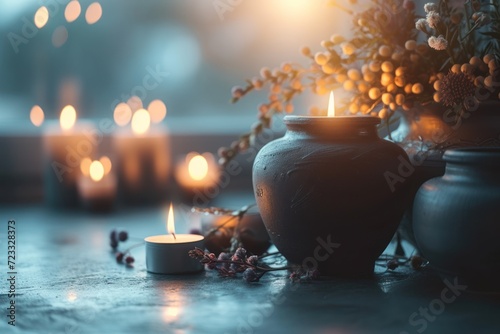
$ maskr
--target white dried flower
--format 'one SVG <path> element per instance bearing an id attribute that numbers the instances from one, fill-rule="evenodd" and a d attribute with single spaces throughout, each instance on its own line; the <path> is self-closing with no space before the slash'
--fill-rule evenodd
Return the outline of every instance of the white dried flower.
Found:
<path id="1" fill-rule="evenodd" d="M 444 50 L 446 49 L 448 45 L 448 41 L 441 35 L 437 36 L 439 37 L 432 36 L 428 39 L 428 43 L 430 47 L 436 50 Z"/>
<path id="2" fill-rule="evenodd" d="M 422 18 L 420 19 L 418 19 L 415 24 L 416 29 L 420 30 L 425 32 L 426 30 L 427 23 L 426 19 Z"/>
<path id="3" fill-rule="evenodd" d="M 431 11 L 427 13 L 426 20 L 429 27 L 435 29 L 440 21 L 441 19 L 440 14 L 435 11 Z"/>
<path id="4" fill-rule="evenodd" d="M 436 4 L 431 2 L 426 4 L 425 3 L 424 8 L 425 12 L 428 13 L 432 11 L 437 11 L 438 8 Z"/>

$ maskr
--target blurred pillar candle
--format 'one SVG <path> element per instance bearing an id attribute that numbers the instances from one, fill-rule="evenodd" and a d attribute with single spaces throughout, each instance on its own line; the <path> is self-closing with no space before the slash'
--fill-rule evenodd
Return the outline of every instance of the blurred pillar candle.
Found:
<path id="1" fill-rule="evenodd" d="M 131 128 L 120 129 L 113 135 L 113 146 L 115 150 L 117 177 L 118 175 L 118 197 L 121 202 L 128 204 L 156 204 L 166 200 L 170 173 L 170 148 L 168 131 L 166 127 L 159 125 L 150 128 L 150 113 L 144 109 L 139 109 L 132 115 Z"/>
<path id="2" fill-rule="evenodd" d="M 51 207 L 75 207 L 78 203 L 78 198 L 76 182 L 80 174 L 80 163 L 83 158 L 91 156 L 95 147 L 94 126 L 89 122 L 76 122 L 77 115 L 74 107 L 69 105 L 64 107 L 61 113 L 59 122 L 48 122 L 45 126 L 43 137 L 44 157 L 44 192 L 45 200 Z"/>
<path id="3" fill-rule="evenodd" d="M 220 176 L 220 169 L 213 155 L 209 153 L 198 154 L 197 152 L 191 152 L 184 157 L 176 166 L 175 171 L 175 177 L 177 182 L 184 192 L 186 194 L 190 197 L 201 191 L 206 190 L 206 188 L 216 185 Z"/>
<path id="4" fill-rule="evenodd" d="M 116 177 L 112 170 L 111 160 L 105 156 L 92 162 L 90 158 L 84 158 L 81 162 L 80 168 L 82 173 L 77 182 L 80 198 L 84 207 L 91 211 L 110 211 L 113 207 L 116 195 Z"/>

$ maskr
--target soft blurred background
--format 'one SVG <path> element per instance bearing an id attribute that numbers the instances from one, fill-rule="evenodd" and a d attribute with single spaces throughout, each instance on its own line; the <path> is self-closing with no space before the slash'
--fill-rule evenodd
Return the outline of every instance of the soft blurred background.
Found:
<path id="1" fill-rule="evenodd" d="M 298 51 L 303 44 L 319 50 L 319 42 L 346 23 L 338 9 L 328 7 L 325 0 L 262 0 L 258 1 L 198 0 L 151 0 L 145 1 L 123 0 L 99 1 L 80 0 L 81 14 L 71 23 L 70 11 L 65 12 L 69 0 L 0 0 L 0 33 L 3 37 L 0 52 L 1 71 L 0 90 L 0 122 L 29 122 L 29 111 L 33 105 L 40 105 L 48 118 L 55 118 L 65 104 L 74 103 L 80 116 L 86 118 L 111 117 L 115 105 L 134 93 L 139 94 L 135 86 L 142 86 L 149 69 L 158 69 L 165 77 L 156 87 L 146 92 L 145 102 L 159 97 L 166 103 L 170 117 L 254 114 L 260 100 L 257 94 L 235 105 L 229 104 L 231 87 L 257 74 L 262 66 L 277 66 L 283 61 L 305 61 Z M 43 4 L 49 11 L 48 20 L 43 20 L 44 12 L 39 13 L 41 22 L 35 22 L 34 15 Z M 34 22 L 42 27 L 35 28 Z M 311 95 L 309 99 L 319 99 Z"/>
<path id="2" fill-rule="evenodd" d="M 96 124 L 101 120 L 113 120 L 114 107 L 134 95 L 141 97 L 145 107 L 155 99 L 164 101 L 168 113 L 162 124 L 168 126 L 171 136 L 172 162 L 191 151 L 215 153 L 220 145 L 227 145 L 243 131 L 247 131 L 256 117 L 258 105 L 267 99 L 266 90 L 250 95 L 236 104 L 230 104 L 232 86 L 245 84 L 245 80 L 257 76 L 262 66 L 277 67 L 284 61 L 308 63 L 299 50 L 307 44 L 314 52 L 320 49 L 320 42 L 334 33 L 347 34 L 350 17 L 328 4 L 326 0 L 111 0 L 107 1 L 75 0 L 0 0 L 0 151 L 0 201 L 25 200 L 39 200 L 43 191 L 43 157 L 41 136 L 48 120 L 58 119 L 63 107 L 71 103 L 75 108 L 79 119 L 89 119 Z M 311 105 L 326 107 L 328 98 L 307 92 L 294 103 L 296 113 L 305 113 Z M 240 178 L 245 178 L 244 187 L 251 191 L 251 157 L 246 156 Z M 41 118 L 30 120 L 30 109 L 38 105 L 44 114 L 44 124 Z M 109 140 L 104 139 L 104 151 L 111 156 Z"/>

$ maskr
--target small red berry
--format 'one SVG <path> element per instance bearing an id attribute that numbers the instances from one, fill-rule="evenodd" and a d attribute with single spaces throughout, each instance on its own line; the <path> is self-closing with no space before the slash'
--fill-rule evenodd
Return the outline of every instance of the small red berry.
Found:
<path id="1" fill-rule="evenodd" d="M 420 256 L 412 256 L 410 259 L 410 261 L 412 268 L 416 270 L 421 268 L 423 264 L 424 261 L 423 260 Z"/>
<path id="2" fill-rule="evenodd" d="M 135 260 L 132 256 L 128 256 L 125 258 L 125 262 L 128 264 L 132 264 Z"/>
<path id="3" fill-rule="evenodd" d="M 124 256 L 124 254 L 120 252 L 116 253 L 116 260 L 118 263 L 122 263 Z"/>
<path id="4" fill-rule="evenodd" d="M 126 241 L 128 238 L 128 233 L 125 231 L 120 231 L 118 235 L 118 240 L 122 242 Z"/>
<path id="5" fill-rule="evenodd" d="M 391 259 L 393 260 L 388 261 L 386 265 L 389 270 L 395 270 L 399 265 L 399 261 L 395 259 Z"/>

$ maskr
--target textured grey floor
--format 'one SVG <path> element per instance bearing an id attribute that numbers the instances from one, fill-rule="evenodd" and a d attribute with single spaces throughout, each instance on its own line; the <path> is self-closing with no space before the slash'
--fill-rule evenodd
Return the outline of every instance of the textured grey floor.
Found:
<path id="1" fill-rule="evenodd" d="M 164 233 L 163 211 L 154 209 L 124 212 L 103 216 L 95 216 L 83 213 L 57 213 L 37 206 L 0 207 L 0 314 L 0 333 L 339 333 L 500 333 L 500 296 L 463 292 L 452 302 L 439 304 L 444 287 L 440 278 L 428 271 L 416 272 L 401 269 L 391 274 L 378 273 L 373 280 L 349 280 L 329 279 L 306 284 L 291 284 L 283 272 L 276 272 L 263 278 L 260 283 L 250 285 L 239 279 L 221 279 L 212 271 L 190 276 L 163 276 L 146 273 L 143 247 L 132 251 L 136 259 L 135 268 L 128 268 L 116 263 L 108 245 L 108 234 L 112 227 L 124 227 L 133 235 L 139 237 Z M 17 304 L 16 327 L 7 325 L 7 314 L 6 223 L 9 218 L 17 221 Z M 426 317 L 418 312 L 430 308 Z"/>

